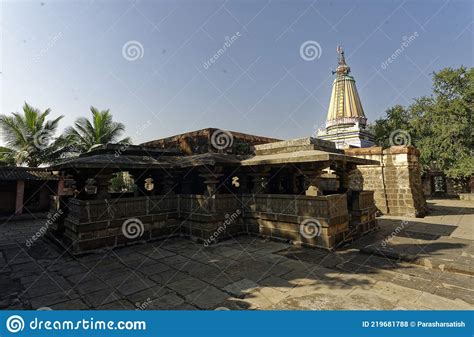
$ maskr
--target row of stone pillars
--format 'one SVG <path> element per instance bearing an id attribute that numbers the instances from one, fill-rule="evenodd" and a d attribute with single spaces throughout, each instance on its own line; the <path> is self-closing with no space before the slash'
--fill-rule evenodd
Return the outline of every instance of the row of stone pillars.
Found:
<path id="1" fill-rule="evenodd" d="M 301 193 L 301 186 L 304 190 L 304 193 L 309 196 L 314 196 L 323 195 L 319 186 L 319 182 L 323 173 L 323 169 L 320 164 L 318 168 L 308 166 L 304 166 L 300 169 L 282 169 L 277 177 L 271 177 L 272 172 L 269 167 L 259 167 L 258 171 L 248 172 L 249 169 L 236 172 L 235 175 L 239 180 L 239 192 L 244 193 L 263 194 L 268 192 L 268 186 L 271 182 L 274 190 L 276 190 L 280 193 L 297 194 Z M 145 174 L 136 170 L 129 172 L 136 177 L 135 183 L 141 194 L 148 195 L 156 194 L 159 185 L 160 194 L 168 194 L 173 193 L 173 187 L 177 184 L 181 184 L 181 193 L 198 194 L 202 193 L 209 196 L 217 194 L 220 186 L 223 182 L 224 172 L 224 167 L 216 167 L 198 168 L 197 172 L 176 172 L 172 177 L 168 171 L 145 172 Z M 109 189 L 110 181 L 114 174 L 113 172 L 101 172 L 93 176 L 94 184 L 96 191 L 95 195 L 97 199 L 105 199 L 110 198 Z M 347 189 L 348 185 L 348 177 L 349 171 L 346 166 L 335 171 L 339 178 L 341 190 Z M 153 191 L 147 191 L 144 186 L 147 179 L 152 178 L 154 185 Z M 196 173 L 199 178 L 199 186 L 192 189 L 190 185 L 197 180 Z M 204 191 L 198 193 L 194 190 L 204 188 Z M 297 179 L 302 179 L 298 189 Z M 250 181 L 253 183 L 250 189 L 247 188 Z M 276 181 L 270 182 L 272 179 L 276 179 Z"/>
<path id="2" fill-rule="evenodd" d="M 261 194 L 266 192 L 269 182 L 269 177 L 271 173 L 269 169 L 265 170 L 262 170 L 258 172 L 242 173 L 236 175 L 239 179 L 239 183 L 241 192 L 246 193 Z M 290 182 L 289 192 L 296 194 L 298 193 L 296 180 L 297 176 L 303 176 L 303 182 L 305 194 L 309 196 L 314 196 L 323 195 L 318 185 L 323 170 L 307 169 L 305 170 L 301 170 L 295 174 L 288 174 L 287 178 Z M 206 186 L 206 194 L 210 196 L 214 195 L 217 191 L 217 189 L 223 175 L 219 170 L 215 172 L 202 173 L 198 175 L 204 179 L 204 183 Z M 252 187 L 249 191 L 247 187 L 249 180 L 252 182 Z M 284 189 L 281 186 L 281 181 L 277 181 L 279 185 L 278 189 Z"/>

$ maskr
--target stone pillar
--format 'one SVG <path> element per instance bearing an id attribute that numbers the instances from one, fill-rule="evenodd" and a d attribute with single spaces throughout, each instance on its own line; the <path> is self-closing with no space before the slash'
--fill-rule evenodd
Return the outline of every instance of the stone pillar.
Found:
<path id="1" fill-rule="evenodd" d="M 112 179 L 112 174 L 108 173 L 99 173 L 99 174 L 95 176 L 95 178 L 97 189 L 96 199 L 109 199 L 110 195 L 108 190 L 110 182 L 111 177 Z"/>
<path id="2" fill-rule="evenodd" d="M 210 166 L 212 167 L 203 167 L 199 169 L 199 177 L 203 178 L 204 179 L 204 183 L 206 186 L 205 196 L 211 197 L 215 195 L 218 191 L 218 184 L 219 184 L 221 180 L 220 178 L 224 175 L 221 173 L 223 168 L 221 167 L 216 167 Z"/>
<path id="3" fill-rule="evenodd" d="M 318 184 L 322 171 L 319 169 L 309 169 L 307 170 L 302 170 L 301 172 L 304 178 L 304 183 L 305 195 L 310 196 L 319 196 L 323 195 L 320 189 Z"/>
<path id="4" fill-rule="evenodd" d="M 57 195 L 60 196 L 66 194 L 65 189 L 65 181 L 64 177 L 61 177 L 58 182 L 57 187 Z"/>
<path id="5" fill-rule="evenodd" d="M 214 196 L 217 192 L 217 187 L 220 181 L 219 178 L 224 174 L 216 173 L 203 173 L 198 175 L 203 178 L 204 178 L 204 183 L 206 186 L 206 190 L 205 195 L 209 197 L 210 197 Z"/>
<path id="6" fill-rule="evenodd" d="M 77 186 L 73 176 L 69 175 L 63 174 L 60 178 L 57 185 L 57 195 L 60 196 L 71 196 L 75 194 Z"/>
<path id="7" fill-rule="evenodd" d="M 24 201 L 24 195 L 25 181 L 23 180 L 19 180 L 17 181 L 16 194 L 15 213 L 17 215 L 19 215 L 23 213 Z"/>
<path id="8" fill-rule="evenodd" d="M 351 189 L 351 182 L 350 178 L 353 171 L 357 170 L 357 166 L 354 164 L 348 164 L 350 163 L 339 166 L 338 166 L 335 171 L 336 175 L 338 176 L 340 185 L 339 188 L 341 192 L 349 192 Z"/>

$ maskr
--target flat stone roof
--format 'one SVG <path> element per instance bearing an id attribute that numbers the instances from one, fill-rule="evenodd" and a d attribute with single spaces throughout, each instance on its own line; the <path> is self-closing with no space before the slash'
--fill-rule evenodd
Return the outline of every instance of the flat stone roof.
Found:
<path id="1" fill-rule="evenodd" d="M 317 150 L 307 150 L 303 151 L 299 151 L 262 155 L 256 155 L 255 157 L 241 161 L 241 166 L 271 165 L 295 163 L 316 162 L 333 161 L 349 163 L 353 163 L 359 165 L 376 165 L 380 162 L 373 160 L 369 160 L 361 158 L 353 157 L 341 154 Z"/>
<path id="2" fill-rule="evenodd" d="M 337 149 L 334 142 L 328 141 L 322 139 L 311 137 L 300 138 L 287 140 L 264 144 L 259 145 L 255 145 L 255 151 L 260 152 L 269 151 L 281 149 L 289 149 L 309 146 L 312 149 L 324 150 L 339 153 L 343 153 L 342 151 Z"/>
<path id="3" fill-rule="evenodd" d="M 268 165 L 295 163 L 332 161 L 352 163 L 362 165 L 376 165 L 380 162 L 373 160 L 369 160 L 345 155 L 343 150 L 338 150 L 333 142 L 311 137 L 305 138 L 301 138 L 267 144 L 257 145 L 255 147 L 256 156 L 246 159 L 241 162 L 241 166 Z"/>
<path id="4" fill-rule="evenodd" d="M 231 132 L 236 142 L 238 138 L 248 141 L 251 149 L 250 153 L 238 154 L 225 151 L 217 152 L 210 150 L 208 136 L 214 131 L 219 130 L 210 128 L 180 135 L 190 136 L 195 135 L 196 139 L 189 141 L 186 146 L 191 153 L 183 153 L 183 149 L 178 148 L 179 144 L 177 136 L 166 138 L 159 141 L 148 142 L 143 145 L 109 144 L 98 146 L 91 151 L 50 167 L 54 169 L 79 168 L 100 169 L 105 167 L 117 169 L 160 169 L 183 168 L 207 165 L 223 164 L 230 166 L 236 166 L 275 165 L 279 164 L 332 161 L 351 163 L 362 165 L 378 165 L 378 161 L 350 156 L 342 150 L 338 150 L 333 142 L 311 137 L 300 138 L 283 141 L 262 137 Z M 262 144 L 254 144 L 265 140 L 270 142 Z M 192 143 L 199 140 L 198 144 Z"/>
<path id="5" fill-rule="evenodd" d="M 193 155 L 211 152 L 217 153 L 222 152 L 233 154 L 251 154 L 251 146 L 281 141 L 278 139 L 272 138 L 215 128 L 205 128 L 168 137 L 154 140 L 140 144 L 147 147 L 159 149 L 178 148 L 180 152 L 186 155 Z M 214 142 L 224 142 L 226 146 L 223 151 L 216 148 Z"/>
<path id="6" fill-rule="evenodd" d="M 17 167 L 9 166 L 0 167 L 0 180 L 16 181 L 17 180 L 44 180 L 42 181 L 51 180 L 58 180 L 59 176 L 54 174 L 51 169 L 41 168 Z"/>
<path id="7" fill-rule="evenodd" d="M 238 156 L 224 154 L 210 153 L 188 156 L 162 156 L 156 157 L 145 154 L 141 155 L 118 155 L 111 153 L 105 153 L 103 154 L 91 155 L 78 157 L 62 163 L 52 166 L 56 169 L 79 168 L 100 169 L 105 167 L 117 169 L 160 169 L 183 168 L 206 165 L 224 164 L 231 165 L 239 165 L 242 159 Z"/>

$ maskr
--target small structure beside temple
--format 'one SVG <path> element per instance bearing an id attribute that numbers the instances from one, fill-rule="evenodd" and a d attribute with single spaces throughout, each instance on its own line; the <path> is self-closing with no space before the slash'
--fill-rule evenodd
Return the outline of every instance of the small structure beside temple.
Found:
<path id="1" fill-rule="evenodd" d="M 5 166 L 0 168 L 0 217 L 13 218 L 11 217 L 21 218 L 36 217 L 40 214 L 48 212 L 50 205 L 50 194 L 57 194 L 58 184 L 61 178 L 51 170 L 46 168 L 13 167 Z"/>
<path id="2" fill-rule="evenodd" d="M 52 212 L 62 208 L 63 219 L 49 228 L 58 240 L 78 253 L 140 241 L 154 240 L 174 236 L 186 236 L 202 241 L 207 245 L 227 237 L 243 234 L 260 236 L 328 249 L 333 249 L 378 227 L 375 218 L 376 209 L 372 191 L 350 191 L 349 186 L 350 173 L 360 165 L 376 165 L 377 161 L 349 156 L 335 147 L 334 143 L 310 137 L 285 141 L 210 128 L 150 142 L 140 146 L 105 145 L 79 157 L 54 166 L 68 181 L 68 193 L 57 197 Z M 112 191 L 110 182 L 116 174 L 125 171 L 133 178 L 137 187 L 134 192 L 119 193 Z M 338 184 L 326 190 L 321 183 L 326 170 L 331 170 Z M 222 141 L 216 140 L 224 134 L 228 142 L 224 149 Z"/>
<path id="3" fill-rule="evenodd" d="M 343 49 L 340 45 L 337 49 L 338 55 L 338 66 L 335 72 L 336 78 L 333 83 L 332 93 L 328 110 L 326 124 L 326 128 L 318 133 L 318 138 L 334 142 L 338 148 L 359 147 L 369 147 L 374 145 L 373 136 L 367 129 L 367 122 L 355 82 L 354 77 L 350 75 L 350 68 L 346 63 Z"/>

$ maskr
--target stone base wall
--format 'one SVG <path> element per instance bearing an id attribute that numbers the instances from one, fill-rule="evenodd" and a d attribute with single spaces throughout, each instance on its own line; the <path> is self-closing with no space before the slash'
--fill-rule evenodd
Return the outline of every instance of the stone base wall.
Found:
<path id="1" fill-rule="evenodd" d="M 374 200 L 374 191 L 363 191 L 361 192 L 352 192 L 351 199 L 351 204 L 349 205 L 350 211 L 350 222 L 349 226 L 350 232 L 350 236 L 353 238 L 357 238 L 362 236 L 379 228 L 375 217 L 377 208 L 376 208 Z"/>
<path id="2" fill-rule="evenodd" d="M 289 240 L 295 243 L 327 249 L 332 249 L 349 239 L 349 218 L 346 195 L 319 196 L 318 197 L 287 195 L 248 195 L 243 197 L 244 204 L 248 206 L 243 216 L 249 233 L 259 234 L 265 237 L 280 240 Z M 308 233 L 301 228 L 302 223 L 307 223 L 310 227 L 313 223 L 319 233 L 314 236 L 312 231 Z"/>
<path id="3" fill-rule="evenodd" d="M 201 195 L 181 195 L 128 198 L 112 200 L 98 200 L 90 201 L 70 200 L 67 204 L 66 215 L 63 221 L 51 226 L 51 232 L 61 239 L 66 246 L 72 246 L 72 252 L 78 254 L 103 248 L 119 246 L 138 241 L 148 241 L 182 235 L 195 238 L 207 245 L 226 238 L 241 234 L 250 234 L 259 235 L 273 239 L 289 241 L 305 245 L 327 249 L 332 249 L 352 238 L 349 222 L 350 218 L 347 206 L 347 196 L 343 194 L 315 197 L 294 195 L 246 194 L 239 197 L 232 195 L 216 195 L 214 199 Z M 362 192 L 354 208 L 362 224 L 354 233 L 365 233 L 375 219 L 375 209 L 373 199 L 367 198 Z M 316 232 L 302 232 L 302 223 L 315 227 Z"/>
<path id="4" fill-rule="evenodd" d="M 243 212 L 241 201 L 233 195 L 220 195 L 215 198 L 210 198 L 203 195 L 179 195 L 178 215 L 181 225 L 181 234 L 203 240 L 205 244 L 211 244 L 216 241 L 246 232 L 242 216 Z"/>
<path id="5" fill-rule="evenodd" d="M 180 225 L 177 214 L 178 196 L 170 197 L 142 197 L 113 200 L 97 200 L 89 201 L 71 200 L 68 204 L 67 215 L 62 225 L 58 230 L 63 232 L 62 239 L 66 245 L 72 245 L 72 253 L 79 253 L 107 247 L 114 247 L 137 241 L 147 241 L 180 234 Z M 128 226 L 123 224 L 128 221 Z"/>
<path id="6" fill-rule="evenodd" d="M 380 161 L 380 165 L 362 165 L 350 175 L 349 186 L 353 191 L 369 190 L 373 190 L 375 205 L 382 214 L 399 215 L 413 217 L 425 216 L 427 209 L 426 202 L 423 191 L 419 161 L 419 151 L 412 147 L 394 146 L 384 150 L 380 147 L 361 148 L 348 149 L 344 152 L 348 155 Z"/>

